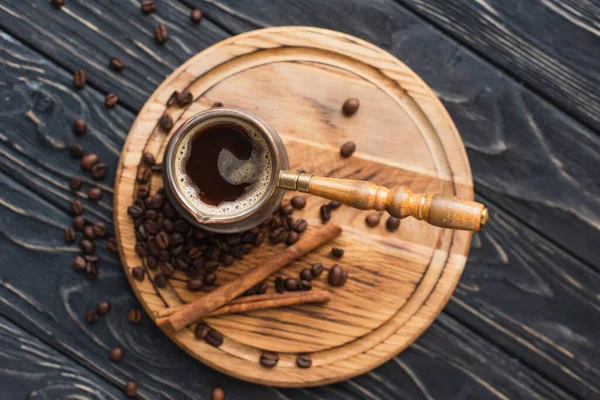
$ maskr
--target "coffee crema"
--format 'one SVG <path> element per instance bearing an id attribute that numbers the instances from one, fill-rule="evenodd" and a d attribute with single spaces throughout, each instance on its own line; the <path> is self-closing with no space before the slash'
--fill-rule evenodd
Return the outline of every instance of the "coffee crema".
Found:
<path id="1" fill-rule="evenodd" d="M 232 216 L 244 212 L 260 201 L 267 190 L 273 176 L 272 155 L 266 140 L 251 124 L 229 117 L 219 117 L 206 120 L 190 130 L 182 140 L 175 158 L 175 175 L 178 185 L 187 198 L 197 210 L 203 214 Z"/>

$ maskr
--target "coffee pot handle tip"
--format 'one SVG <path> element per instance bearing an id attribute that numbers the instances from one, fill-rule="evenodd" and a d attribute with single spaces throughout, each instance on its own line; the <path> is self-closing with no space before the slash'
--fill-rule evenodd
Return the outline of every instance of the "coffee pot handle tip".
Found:
<path id="1" fill-rule="evenodd" d="M 479 231 L 489 218 L 488 210 L 483 204 L 454 196 L 442 194 L 414 193 L 407 187 L 397 187 L 390 189 L 367 181 L 327 178 L 293 171 L 282 171 L 279 176 L 278 187 L 285 190 L 304 192 L 348 205 L 358 209 L 369 210 L 386 211 L 396 218 L 405 218 L 409 216 L 425 221 L 432 225 L 444 228 L 471 231 Z"/>

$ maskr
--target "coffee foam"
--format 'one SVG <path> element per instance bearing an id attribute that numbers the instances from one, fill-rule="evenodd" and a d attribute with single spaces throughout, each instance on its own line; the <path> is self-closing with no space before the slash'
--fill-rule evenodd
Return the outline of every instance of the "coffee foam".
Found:
<path id="1" fill-rule="evenodd" d="M 190 130 L 182 140 L 175 158 L 175 176 L 177 184 L 193 207 L 203 214 L 208 215 L 223 215 L 232 216 L 243 212 L 249 209 L 261 199 L 267 190 L 273 175 L 273 163 L 272 156 L 265 138 L 250 124 L 232 117 L 219 117 L 204 121 Z M 253 181 L 244 194 L 234 201 L 223 202 L 217 206 L 208 205 L 202 202 L 199 196 L 199 189 L 191 180 L 185 171 L 187 162 L 191 151 L 191 140 L 197 132 L 215 123 L 231 123 L 242 127 L 251 140 L 258 154 L 253 157 L 252 168 L 254 172 Z M 245 167 L 239 172 L 242 176 L 236 179 L 249 179 L 250 167 Z"/>

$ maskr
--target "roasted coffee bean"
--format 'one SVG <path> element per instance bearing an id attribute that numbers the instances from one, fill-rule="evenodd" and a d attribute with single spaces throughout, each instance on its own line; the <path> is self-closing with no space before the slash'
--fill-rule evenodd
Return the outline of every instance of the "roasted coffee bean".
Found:
<path id="1" fill-rule="evenodd" d="M 156 210 L 160 209 L 163 205 L 165 201 L 165 197 L 162 195 L 158 193 L 157 193 L 152 196 L 148 197 L 145 201 L 147 208 L 152 209 L 156 209 Z"/>
<path id="2" fill-rule="evenodd" d="M 331 209 L 327 206 L 329 205 L 322 205 L 320 208 L 320 216 L 322 221 L 325 222 L 329 221 L 331 218 Z"/>
<path id="3" fill-rule="evenodd" d="M 150 235 L 155 235 L 159 233 L 160 229 L 160 225 L 157 221 L 150 219 L 146 221 L 144 225 Z M 149 210 L 145 212 L 152 211 L 154 210 Z"/>
<path id="4" fill-rule="evenodd" d="M 191 18 L 192 22 L 197 24 L 198 23 L 202 20 L 203 16 L 203 14 L 201 10 L 197 8 L 196 8 L 192 10 L 191 14 Z"/>
<path id="5" fill-rule="evenodd" d="M 143 213 L 144 212 L 141 207 L 133 205 L 128 207 L 127 211 L 130 216 L 134 218 L 139 218 Z"/>
<path id="6" fill-rule="evenodd" d="M 141 321 L 142 316 L 142 312 L 138 309 L 137 308 L 133 308 L 129 310 L 128 315 L 128 319 L 130 323 L 137 324 Z"/>
<path id="7" fill-rule="evenodd" d="M 321 275 L 324 269 L 323 265 L 319 263 L 316 263 L 311 266 L 311 270 L 313 278 L 316 278 Z"/>
<path id="8" fill-rule="evenodd" d="M 260 364 L 266 368 L 270 368 L 274 367 L 277 363 L 279 359 L 278 354 L 270 352 L 264 351 L 262 352 L 260 359 Z"/>
<path id="9" fill-rule="evenodd" d="M 287 231 L 289 231 L 291 228 L 291 218 L 288 216 L 281 215 L 280 218 L 280 224 L 283 229 Z"/>
<path id="10" fill-rule="evenodd" d="M 154 172 L 158 173 L 162 172 L 162 163 L 158 164 L 156 164 L 151 167 L 151 171 Z"/>
<path id="11" fill-rule="evenodd" d="M 227 243 L 230 245 L 236 245 L 241 243 L 241 235 L 237 234 L 232 234 L 234 235 L 228 235 L 226 238 Z"/>
<path id="12" fill-rule="evenodd" d="M 146 264 L 150 270 L 155 270 L 158 265 L 158 262 L 156 258 L 152 256 L 148 256 L 146 260 Z"/>
<path id="13" fill-rule="evenodd" d="M 286 280 L 285 278 L 284 284 L 285 290 L 290 291 L 294 291 L 298 289 L 298 280 L 294 278 L 287 278 Z"/>
<path id="14" fill-rule="evenodd" d="M 183 107 L 188 105 L 192 103 L 193 99 L 193 97 L 192 93 L 187 90 L 185 90 L 177 94 L 176 99 L 178 106 Z"/>
<path id="15" fill-rule="evenodd" d="M 330 270 L 328 276 L 328 281 L 330 285 L 335 287 L 339 287 L 344 285 L 348 277 L 348 272 L 341 269 L 336 263 Z"/>
<path id="16" fill-rule="evenodd" d="M 85 315 L 85 319 L 87 323 L 91 324 L 97 321 L 98 317 L 96 310 L 93 308 L 92 308 L 88 310 Z"/>
<path id="17" fill-rule="evenodd" d="M 111 350 L 109 356 L 111 361 L 118 361 L 122 359 L 123 355 L 123 349 L 120 347 L 116 347 Z"/>
<path id="18" fill-rule="evenodd" d="M 170 233 L 174 231 L 174 224 L 172 220 L 164 218 L 162 222 L 162 229 L 166 232 Z"/>
<path id="19" fill-rule="evenodd" d="M 341 205 L 341 203 L 336 201 L 331 201 L 328 205 L 328 208 L 329 206 L 330 210 L 334 210 L 340 207 Z"/>
<path id="20" fill-rule="evenodd" d="M 167 286 L 168 281 L 167 277 L 161 274 L 157 274 L 154 278 L 154 284 L 159 288 L 163 288 Z"/>
<path id="21" fill-rule="evenodd" d="M 97 179 L 101 179 L 105 177 L 107 175 L 108 171 L 108 165 L 105 163 L 99 162 L 91 168 L 91 173 L 93 177 Z"/>
<path id="22" fill-rule="evenodd" d="M 278 293 L 286 293 L 284 279 L 279 276 L 275 278 L 274 284 L 275 288 Z"/>
<path id="23" fill-rule="evenodd" d="M 163 114 L 159 120 L 159 124 L 162 129 L 167 132 L 170 131 L 173 126 L 173 120 L 171 116 L 167 114 Z"/>
<path id="24" fill-rule="evenodd" d="M 71 190 L 76 191 L 80 189 L 82 185 L 82 181 L 81 178 L 76 177 L 72 177 L 69 182 L 69 187 L 70 185 Z"/>
<path id="25" fill-rule="evenodd" d="M 83 157 L 84 155 L 84 150 L 82 146 L 78 144 L 73 144 L 71 147 L 70 151 L 73 158 L 79 159 Z"/>
<path id="26" fill-rule="evenodd" d="M 359 108 L 360 104 L 359 100 L 355 98 L 349 98 L 344 102 L 342 107 L 342 111 L 344 115 L 349 117 L 356 113 Z"/>
<path id="27" fill-rule="evenodd" d="M 194 246 L 196 247 L 192 247 L 188 252 L 189 257 L 194 260 L 199 258 L 202 257 L 203 253 L 203 250 L 198 246 Z"/>
<path id="28" fill-rule="evenodd" d="M 224 106 L 224 104 L 222 102 L 218 101 L 213 103 L 212 108 L 220 108 Z"/>
<path id="29" fill-rule="evenodd" d="M 268 286 L 266 282 L 263 282 L 259 284 L 257 288 L 257 294 L 265 294 L 268 288 Z"/>
<path id="30" fill-rule="evenodd" d="M 242 246 L 240 245 L 236 245 L 229 250 L 230 254 L 236 259 L 240 260 L 243 259 Z"/>
<path id="31" fill-rule="evenodd" d="M 124 389 L 124 393 L 129 397 L 135 397 L 137 393 L 139 387 L 138 383 L 133 381 L 128 381 L 130 382 L 127 382 Z"/>
<path id="32" fill-rule="evenodd" d="M 89 240 L 85 239 L 81 239 L 79 243 L 79 246 L 83 253 L 88 254 L 93 254 L 95 250 L 95 246 L 93 242 Z"/>
<path id="33" fill-rule="evenodd" d="M 244 296 L 251 296 L 256 294 L 258 289 L 257 286 L 254 286 L 244 292 L 243 295 Z"/>
<path id="34" fill-rule="evenodd" d="M 170 253 L 166 250 L 160 250 L 161 249 L 157 247 L 159 250 L 157 253 L 157 255 L 158 261 L 163 262 L 165 262 L 169 260 L 170 258 Z M 156 243 L 156 240 L 154 240 L 154 243 Z"/>
<path id="35" fill-rule="evenodd" d="M 86 82 L 86 75 L 85 71 L 81 70 L 78 70 L 74 72 L 73 78 L 73 82 L 76 88 L 80 88 L 79 89 L 84 87 Z"/>
<path id="36" fill-rule="evenodd" d="M 313 275 L 311 269 L 303 269 L 300 273 L 299 278 L 300 276 L 300 280 L 302 280 L 309 281 L 313 279 Z"/>
<path id="37" fill-rule="evenodd" d="M 155 162 L 155 158 L 153 154 L 148 152 L 145 152 L 142 157 L 143 162 L 150 166 L 154 165 L 156 161 Z"/>
<path id="38" fill-rule="evenodd" d="M 299 234 L 295 231 L 291 231 L 287 236 L 286 240 L 286 244 L 289 246 L 295 244 L 299 239 Z"/>
<path id="39" fill-rule="evenodd" d="M 293 208 L 292 204 L 287 204 L 281 207 L 281 214 L 284 215 L 288 215 L 292 214 L 293 210 Z"/>
<path id="40" fill-rule="evenodd" d="M 57 8 L 61 8 L 64 4 L 64 0 L 52 0 L 52 4 Z"/>
<path id="41" fill-rule="evenodd" d="M 84 119 L 80 118 L 78 118 L 74 121 L 74 125 L 73 127 L 75 132 L 80 136 L 86 133 L 87 129 L 87 123 Z"/>
<path id="42" fill-rule="evenodd" d="M 155 240 L 159 248 L 164 249 L 168 248 L 169 244 L 169 237 L 167 233 L 162 231 L 156 236 Z"/>
<path id="43" fill-rule="evenodd" d="M 219 347 L 223 342 L 223 335 L 219 332 L 211 328 L 204 338 L 205 341 L 209 344 L 215 347 Z"/>
<path id="44" fill-rule="evenodd" d="M 75 271 L 80 272 L 84 271 L 86 266 L 86 262 L 84 258 L 80 256 L 76 256 L 73 260 L 72 262 L 72 266 Z"/>
<path id="45" fill-rule="evenodd" d="M 168 261 L 164 261 L 164 262 L 159 263 L 159 267 L 162 274 L 167 277 L 171 277 L 174 273 L 175 269 L 172 263 Z"/>
<path id="46" fill-rule="evenodd" d="M 224 400 L 225 398 L 225 393 L 223 389 L 218 387 L 214 389 L 212 395 L 212 400 Z"/>
<path id="47" fill-rule="evenodd" d="M 154 32 L 154 37 L 157 43 L 162 44 L 166 42 L 168 38 L 168 34 L 167 29 L 164 25 L 159 25 L 155 27 Z"/>
<path id="48" fill-rule="evenodd" d="M 397 230 L 399 228 L 400 224 L 400 219 L 396 218 L 390 215 L 386 221 L 386 228 L 389 232 L 393 232 Z"/>
<path id="49" fill-rule="evenodd" d="M 111 93 L 106 94 L 104 103 L 106 107 L 111 108 L 115 106 L 118 102 L 118 96 L 114 93 L 111 92 Z"/>
<path id="50" fill-rule="evenodd" d="M 140 168 L 137 173 L 136 178 L 138 182 L 142 184 L 146 184 L 150 178 L 151 177 L 151 173 L 149 169 L 145 168 Z"/>
<path id="51" fill-rule="evenodd" d="M 254 239 L 253 245 L 256 247 L 260 246 L 264 240 L 265 236 L 263 233 L 258 233 Z"/>
<path id="52" fill-rule="evenodd" d="M 340 149 L 340 155 L 345 158 L 349 157 L 355 152 L 356 148 L 356 147 L 355 143 L 350 141 L 343 144 Z"/>
<path id="53" fill-rule="evenodd" d="M 311 357 L 309 355 L 305 354 L 299 354 L 296 359 L 296 363 L 299 368 L 307 368 L 311 367 L 312 363 Z"/>
<path id="54" fill-rule="evenodd" d="M 312 289 L 312 285 L 310 281 L 308 280 L 300 280 L 298 284 L 298 290 L 305 291 L 311 290 Z"/>
<path id="55" fill-rule="evenodd" d="M 276 244 L 283 242 L 286 239 L 287 233 L 283 227 L 279 227 L 271 232 L 269 236 L 271 243 Z"/>
<path id="56" fill-rule="evenodd" d="M 84 255 L 84 259 L 88 262 L 97 263 L 101 260 L 100 259 L 97 255 L 91 254 L 87 254 L 89 255 Z"/>
<path id="57" fill-rule="evenodd" d="M 231 266 L 234 262 L 234 258 L 232 255 L 224 253 L 225 254 L 221 254 L 220 259 L 221 263 L 225 266 Z"/>
<path id="58" fill-rule="evenodd" d="M 76 237 L 75 230 L 74 232 L 73 228 L 65 228 L 64 231 L 64 241 L 67 243 L 72 243 L 75 241 Z"/>
<path id="59" fill-rule="evenodd" d="M 303 219 L 299 219 L 297 220 L 296 220 L 293 227 L 294 231 L 301 233 L 305 231 L 308 225 L 307 221 Z"/>
<path id="60" fill-rule="evenodd" d="M 210 329 L 207 325 L 201 322 L 202 323 L 198 323 L 194 331 L 194 334 L 197 339 L 204 339 L 207 335 L 209 333 Z"/>
<path id="61" fill-rule="evenodd" d="M 99 162 L 99 158 L 97 154 L 93 153 L 84 156 L 81 161 L 81 165 L 82 169 L 87 170 L 91 170 L 93 166 L 94 166 Z"/>
<path id="62" fill-rule="evenodd" d="M 305 197 L 299 196 L 294 196 L 291 200 L 291 204 L 293 207 L 294 208 L 300 210 L 306 207 L 306 201 Z"/>
<path id="63" fill-rule="evenodd" d="M 105 223 L 103 222 L 95 222 L 93 226 L 94 233 L 96 237 L 103 238 L 107 235 L 107 228 Z"/>
<path id="64" fill-rule="evenodd" d="M 199 279 L 192 279 L 194 280 L 189 280 L 187 283 L 187 289 L 190 291 L 196 291 L 200 290 L 203 286 L 203 280 Z"/>
<path id="65" fill-rule="evenodd" d="M 97 305 L 97 313 L 100 315 L 104 315 L 111 311 L 112 306 L 110 302 L 106 301 L 103 301 Z"/>
<path id="66" fill-rule="evenodd" d="M 366 224 L 370 227 L 376 227 L 379 223 L 381 218 L 379 214 L 377 213 L 372 213 L 368 215 L 367 216 L 365 219 Z"/>
<path id="67" fill-rule="evenodd" d="M 144 14 L 148 14 L 152 13 L 156 11 L 156 5 L 154 1 L 150 0 L 143 0 L 141 3 L 141 9 Z"/>
<path id="68" fill-rule="evenodd" d="M 103 194 L 103 190 L 97 187 L 93 187 L 88 190 L 88 198 L 94 201 L 97 201 L 101 199 Z"/>
<path id="69" fill-rule="evenodd" d="M 248 254 L 252 252 L 253 248 L 253 246 L 249 244 L 243 244 L 241 248 L 241 252 L 244 254 Z"/>
<path id="70" fill-rule="evenodd" d="M 145 272 L 143 268 L 139 266 L 135 266 L 131 271 L 133 278 L 140 282 L 144 280 L 145 276 Z"/>
<path id="71" fill-rule="evenodd" d="M 90 225 L 86 225 L 83 230 L 83 234 L 85 238 L 89 239 L 93 239 L 95 238 L 95 234 L 93 228 L 94 227 Z"/>
<path id="72" fill-rule="evenodd" d="M 331 253 L 334 257 L 338 258 L 341 258 L 344 254 L 344 250 L 340 248 L 333 248 L 331 249 Z"/>
<path id="73" fill-rule="evenodd" d="M 114 70 L 118 72 L 122 71 L 125 67 L 124 63 L 119 59 L 115 57 L 110 57 L 109 62 L 109 67 Z"/>
<path id="74" fill-rule="evenodd" d="M 140 184 L 137 189 L 136 194 L 136 198 L 143 199 L 149 196 L 149 191 L 150 193 L 149 187 L 145 184 Z"/>
<path id="75" fill-rule="evenodd" d="M 273 216 L 269 222 L 269 229 L 273 230 L 272 231 L 280 227 L 281 227 L 281 220 L 279 217 Z"/>
<path id="76" fill-rule="evenodd" d="M 114 237 L 109 237 L 106 244 L 106 249 L 110 251 L 115 253 L 118 252 L 118 248 L 116 242 L 116 238 Z M 147 255 L 147 254 L 148 253 L 144 254 Z"/>
<path id="77" fill-rule="evenodd" d="M 96 263 L 91 262 L 87 262 L 86 265 L 85 273 L 85 277 L 89 280 L 96 280 L 98 277 L 98 269 Z"/>
<path id="78" fill-rule="evenodd" d="M 169 235 L 169 242 L 171 247 L 182 245 L 180 244 L 184 243 L 185 238 L 184 237 L 181 233 L 176 232 Z"/>
<path id="79" fill-rule="evenodd" d="M 179 246 L 178 248 L 174 249 L 172 253 L 173 253 L 174 256 L 177 256 L 176 261 L 176 266 L 180 269 L 188 269 L 191 263 L 191 259 L 186 255 L 182 254 L 178 256 L 174 253 L 180 248 L 182 252 L 183 250 L 183 246 Z"/>
<path id="80" fill-rule="evenodd" d="M 77 199 L 75 199 L 71 201 L 71 210 L 74 215 L 81 215 L 83 212 L 83 205 L 81 201 Z"/>
<path id="81" fill-rule="evenodd" d="M 162 207 L 162 211 L 165 217 L 169 218 L 173 218 L 176 216 L 176 212 L 172 205 L 166 201 Z M 204 232 L 203 230 L 199 229 L 198 228 L 198 232 Z M 197 237 L 199 236 L 195 237 L 198 239 L 202 239 L 204 237 Z"/>
<path id="82" fill-rule="evenodd" d="M 174 91 L 170 96 L 167 101 L 166 105 L 169 107 L 175 104 L 177 96 L 179 92 L 178 91 Z"/>
<path id="83" fill-rule="evenodd" d="M 72 225 L 74 229 L 79 231 L 83 230 L 86 224 L 86 220 L 85 219 L 82 215 L 78 215 L 73 218 Z"/>
<path id="84" fill-rule="evenodd" d="M 209 286 L 213 285 L 216 281 L 216 274 L 213 272 L 208 272 L 204 275 L 203 280 L 203 284 L 207 286 Z"/>

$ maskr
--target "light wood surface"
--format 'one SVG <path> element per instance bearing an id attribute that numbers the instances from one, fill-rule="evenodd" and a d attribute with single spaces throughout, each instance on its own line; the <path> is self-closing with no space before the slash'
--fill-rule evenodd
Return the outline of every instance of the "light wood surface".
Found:
<path id="1" fill-rule="evenodd" d="M 181 275 L 164 289 L 156 289 L 149 278 L 141 282 L 132 280 L 130 270 L 142 262 L 135 253 L 133 224 L 126 211 L 134 196 L 136 170 L 143 152 L 150 151 L 160 160 L 168 137 L 156 127 L 158 118 L 166 111 L 176 120 L 173 130 L 194 113 L 209 108 L 215 101 L 254 112 L 277 129 L 287 146 L 291 169 L 303 169 L 321 176 L 367 180 L 382 186 L 408 186 L 417 192 L 433 192 L 473 199 L 470 169 L 462 142 L 449 116 L 431 90 L 404 64 L 375 46 L 345 34 L 313 28 L 283 27 L 250 32 L 222 42 L 193 57 L 164 81 L 141 110 L 129 134 L 119 164 L 115 194 L 115 228 L 126 273 L 142 304 L 153 317 L 164 308 L 179 306 L 205 293 L 188 293 Z M 386 232 L 384 219 L 378 227 L 368 229 L 363 221 L 368 212 L 343 207 L 334 211 L 332 221 L 342 226 L 345 232 L 330 245 L 347 249 L 341 261 L 330 258 L 330 246 L 324 246 L 286 267 L 280 274 L 294 277 L 311 263 L 322 262 L 327 269 L 337 262 L 350 273 L 348 282 L 341 288 L 330 288 L 326 282 L 326 272 L 312 283 L 315 289 L 331 289 L 331 301 L 324 305 L 308 305 L 207 318 L 206 322 L 226 337 L 218 349 L 196 339 L 191 329 L 166 333 L 180 346 L 209 366 L 239 378 L 276 386 L 312 386 L 342 380 L 367 371 L 389 359 L 414 341 L 433 321 L 450 296 L 464 267 L 472 233 L 440 229 L 414 220 L 404 220 L 398 232 Z M 264 245 L 243 261 L 218 271 L 217 285 L 222 285 L 280 252 L 283 246 Z M 318 209 L 326 201 L 309 196 L 307 208 L 294 214 L 306 218 L 310 225 L 308 235 L 319 226 Z M 191 90 L 196 101 L 184 109 L 165 105 L 173 90 Z M 281 359 L 275 369 L 260 368 L 258 360 L 262 350 L 279 351 Z M 341 105 L 349 96 L 361 99 L 361 109 L 349 119 L 341 114 Z M 294 360 L 298 352 L 312 352 L 312 368 L 299 370 Z M 348 160 L 339 157 L 339 146 L 350 139 L 357 144 L 357 151 Z M 152 192 L 161 186 L 159 175 L 152 178 Z M 273 292 L 272 277 L 267 282 Z"/>

